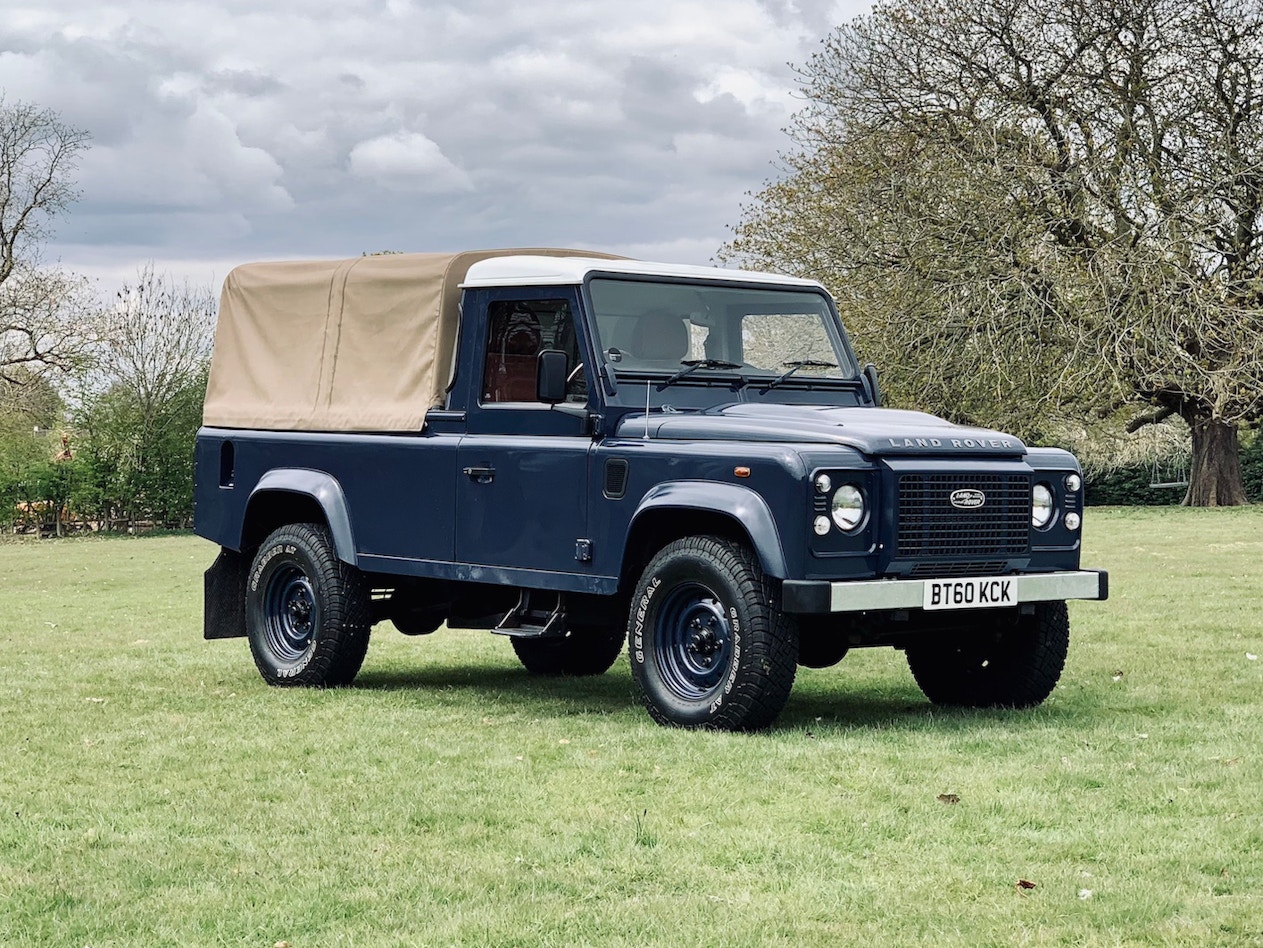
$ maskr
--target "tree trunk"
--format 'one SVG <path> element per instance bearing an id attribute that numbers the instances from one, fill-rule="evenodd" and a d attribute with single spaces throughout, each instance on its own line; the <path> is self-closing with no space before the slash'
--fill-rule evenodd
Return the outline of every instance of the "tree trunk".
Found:
<path id="1" fill-rule="evenodd" d="M 1192 437 L 1192 459 L 1189 483 L 1182 505 L 1205 507 L 1241 505 L 1247 503 L 1240 464 L 1237 427 L 1212 418 L 1194 418 L 1189 421 Z"/>

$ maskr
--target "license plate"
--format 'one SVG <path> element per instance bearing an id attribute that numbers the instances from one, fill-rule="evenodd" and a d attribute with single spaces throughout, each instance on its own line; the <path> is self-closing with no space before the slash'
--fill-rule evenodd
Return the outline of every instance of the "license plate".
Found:
<path id="1" fill-rule="evenodd" d="M 923 610 L 970 609 L 1017 606 L 1016 578 L 1012 577 L 984 577 L 959 579 L 940 579 L 924 581 Z"/>

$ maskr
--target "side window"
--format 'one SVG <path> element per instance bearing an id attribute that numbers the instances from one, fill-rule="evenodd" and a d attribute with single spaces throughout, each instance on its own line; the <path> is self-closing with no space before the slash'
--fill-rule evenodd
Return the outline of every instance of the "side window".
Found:
<path id="1" fill-rule="evenodd" d="M 568 390 L 567 401 L 586 401 L 586 384 L 582 371 L 574 372 L 579 365 L 579 348 L 569 303 L 563 299 L 546 300 L 505 300 L 491 302 L 488 312 L 488 339 L 481 390 L 481 402 L 534 402 L 536 398 L 537 355 L 545 349 L 559 349 L 567 354 L 569 367 L 574 375 Z"/>

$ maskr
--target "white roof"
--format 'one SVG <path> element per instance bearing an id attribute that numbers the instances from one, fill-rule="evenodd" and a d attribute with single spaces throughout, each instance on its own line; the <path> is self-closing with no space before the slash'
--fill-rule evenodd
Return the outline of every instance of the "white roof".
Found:
<path id="1" fill-rule="evenodd" d="M 461 287 L 532 285 L 578 285 L 592 272 L 682 278 L 713 281 L 759 283 L 823 289 L 823 285 L 816 281 L 769 273 L 710 267 L 619 259 L 596 259 L 589 257 L 551 257 L 532 255 L 511 255 L 482 260 L 471 265 Z"/>

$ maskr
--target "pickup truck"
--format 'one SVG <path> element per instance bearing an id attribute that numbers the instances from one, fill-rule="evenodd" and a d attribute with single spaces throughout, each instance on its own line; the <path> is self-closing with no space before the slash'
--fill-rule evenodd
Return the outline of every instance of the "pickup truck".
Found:
<path id="1" fill-rule="evenodd" d="M 272 685 L 327 687 L 352 683 L 365 657 L 373 624 L 387 620 L 407 636 L 454 628 L 483 628 L 507 637 L 528 673 L 589 676 L 606 672 L 626 646 L 635 685 L 651 718 L 665 725 L 734 730 L 766 728 L 786 705 L 798 666 L 833 666 L 852 648 L 886 646 L 903 650 L 917 684 L 934 704 L 1027 708 L 1045 700 L 1061 676 L 1070 639 L 1066 599 L 1106 599 L 1107 574 L 1079 567 L 1084 495 L 1081 469 L 1071 454 L 916 411 L 882 408 L 876 370 L 858 364 L 833 302 L 821 283 L 773 274 L 636 261 L 576 250 L 503 250 L 244 265 L 225 279 L 196 463 L 195 530 L 222 549 L 205 576 L 205 638 L 245 636 L 262 679 Z"/>

